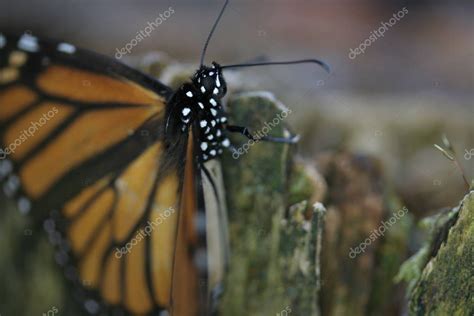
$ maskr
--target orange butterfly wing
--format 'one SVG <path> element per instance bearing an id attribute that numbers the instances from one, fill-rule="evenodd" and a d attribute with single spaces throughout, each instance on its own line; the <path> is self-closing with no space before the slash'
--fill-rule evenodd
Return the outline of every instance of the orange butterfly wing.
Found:
<path id="1" fill-rule="evenodd" d="M 133 315 L 150 315 L 169 309 L 173 315 L 195 315 L 209 313 L 212 303 L 211 292 L 222 280 L 227 244 L 216 229 L 223 221 L 224 199 L 212 181 L 213 175 L 207 174 L 198 166 L 194 151 L 192 133 L 170 144 L 165 142 L 163 125 L 166 106 L 172 92 L 165 86 L 127 67 L 95 54 L 80 50 L 63 52 L 55 43 L 37 42 L 42 51 L 36 52 L 22 50 L 21 39 L 9 38 L 5 49 L 0 48 L 0 144 L 6 156 L 0 162 L 0 179 L 4 182 L 3 189 L 6 194 L 17 199 L 20 210 L 27 213 L 31 208 L 33 217 L 44 219 L 48 210 L 54 210 L 45 225 L 52 242 L 58 246 L 57 261 L 65 267 L 66 275 L 85 290 L 85 295 L 97 298 L 85 302 L 86 309 L 94 313 L 102 307 L 110 310 L 117 309 Z M 206 216 L 209 207 L 220 214 Z M 208 244 L 215 250 L 208 254 Z M 213 233 L 207 236 L 210 226 Z"/>

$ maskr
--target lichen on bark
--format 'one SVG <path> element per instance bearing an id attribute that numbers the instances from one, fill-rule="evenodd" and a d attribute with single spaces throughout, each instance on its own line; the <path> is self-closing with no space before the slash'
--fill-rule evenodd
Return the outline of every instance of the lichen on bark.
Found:
<path id="1" fill-rule="evenodd" d="M 398 279 L 411 283 L 409 294 L 409 310 L 411 315 L 464 315 L 469 316 L 474 314 L 474 191 L 470 191 L 456 208 L 446 210 L 441 213 L 430 218 L 431 233 L 425 245 L 409 260 L 401 267 Z"/>
<path id="2" fill-rule="evenodd" d="M 251 144 L 245 153 L 237 157 L 230 154 L 224 156 L 223 162 L 229 211 L 232 256 L 221 307 L 222 315 L 236 315 L 247 314 L 252 315 L 277 314 L 287 310 L 296 315 L 319 315 L 318 299 L 319 283 L 319 256 L 325 209 L 319 204 L 308 212 L 307 204 L 314 194 L 310 179 L 303 173 L 296 171 L 293 161 L 293 152 L 290 145 L 261 142 L 253 144 L 241 136 L 233 135 L 232 140 L 236 147 Z M 247 126 L 256 131 L 265 128 L 265 123 L 272 122 L 285 108 L 268 93 L 248 93 L 234 96 L 229 101 L 229 117 L 233 123 Z M 269 135 L 281 137 L 289 136 L 284 122 L 280 121 L 268 131 Z M 293 183 L 306 184 L 299 190 L 292 190 L 290 195 L 288 188 L 293 187 Z M 297 197 L 304 200 L 290 207 L 289 201 L 294 202 Z"/>

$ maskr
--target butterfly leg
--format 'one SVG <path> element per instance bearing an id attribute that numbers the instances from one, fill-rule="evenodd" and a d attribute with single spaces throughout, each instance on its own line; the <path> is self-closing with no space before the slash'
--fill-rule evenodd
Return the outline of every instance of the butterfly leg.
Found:
<path id="1" fill-rule="evenodd" d="M 277 143 L 282 143 L 293 144 L 298 142 L 300 137 L 298 135 L 287 138 L 281 137 L 264 136 L 260 137 L 257 138 L 252 135 L 247 127 L 238 126 L 232 125 L 227 125 L 226 128 L 229 132 L 233 133 L 237 133 L 241 134 L 251 140 L 256 141 L 265 141 Z"/>

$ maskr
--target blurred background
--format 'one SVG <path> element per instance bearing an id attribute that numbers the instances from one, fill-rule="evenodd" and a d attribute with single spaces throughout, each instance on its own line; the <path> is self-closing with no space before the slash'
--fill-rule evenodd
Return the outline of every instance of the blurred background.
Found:
<path id="1" fill-rule="evenodd" d="M 248 90 L 269 90 L 294 111 L 289 118 L 293 130 L 303 135 L 300 151 L 307 160 L 327 151 L 341 150 L 370 155 L 380 161 L 386 178 L 416 219 L 435 212 L 440 208 L 456 205 L 466 191 L 458 168 L 433 147 L 434 142 L 440 144 L 442 135 L 446 134 L 456 150 L 460 162 L 469 181 L 474 177 L 474 35 L 474 3 L 470 1 L 413 1 L 285 0 L 233 0 L 230 4 L 208 50 L 207 62 L 216 61 L 222 64 L 238 63 L 260 58 L 275 60 L 318 58 L 332 65 L 331 75 L 313 65 L 305 65 L 247 69 L 238 72 Z M 0 1 L 0 31 L 12 33 L 30 32 L 36 36 L 62 40 L 112 57 L 144 28 L 171 7 L 174 12 L 159 25 L 151 34 L 132 49 L 131 56 L 138 56 L 151 51 L 165 52 L 173 61 L 197 64 L 204 41 L 223 1 L 110 1 L 72 0 L 18 1 L 12 2 Z M 353 59 L 349 57 L 350 50 L 359 47 L 371 34 L 405 8 L 407 13 Z M 5 249 L 9 249 L 3 229 L 0 234 L 2 257 L 8 258 Z M 0 300 L 13 299 L 3 292 Z"/>
<path id="2" fill-rule="evenodd" d="M 231 3 L 210 45 L 207 60 L 227 64 L 247 61 L 261 57 L 273 60 L 319 58 L 332 65 L 332 73 L 328 75 L 321 69 L 307 65 L 248 69 L 242 72 L 254 89 L 270 90 L 289 107 L 296 110 L 291 118 L 295 130 L 306 135 L 301 150 L 307 154 L 342 146 L 361 152 L 373 153 L 382 158 L 390 174 L 411 199 L 420 199 L 431 191 L 439 192 L 441 199 L 426 207 L 444 206 L 458 200 L 460 194 L 455 194 L 463 185 L 460 176 L 432 146 L 445 133 L 454 144 L 469 176 L 473 176 L 473 159 L 463 159 L 464 153 L 474 147 L 472 120 L 474 116 L 473 92 L 474 74 L 473 3 L 469 1 L 360 1 L 338 0 L 334 1 L 284 0 L 248 1 L 236 0 Z M 68 41 L 80 46 L 112 57 L 142 30 L 171 7 L 174 12 L 131 50 L 131 56 L 160 50 L 179 62 L 197 63 L 205 39 L 223 1 L 91 1 L 87 0 L 51 1 L 20 1 L 0 3 L 0 30 L 17 33 L 28 31 L 38 36 Z M 354 59 L 349 58 L 350 49 L 355 49 L 383 24 L 404 8 L 408 12 Z"/>

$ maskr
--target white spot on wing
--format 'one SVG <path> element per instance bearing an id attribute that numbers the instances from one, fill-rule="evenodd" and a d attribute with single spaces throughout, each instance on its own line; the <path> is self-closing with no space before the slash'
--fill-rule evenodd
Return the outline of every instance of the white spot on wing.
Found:
<path id="1" fill-rule="evenodd" d="M 68 43 L 60 43 L 57 48 L 57 50 L 62 52 L 64 53 L 71 54 L 75 53 L 76 49 L 76 47 Z"/>
<path id="2" fill-rule="evenodd" d="M 165 311 L 160 312 L 159 316 L 169 316 L 169 315 L 168 311 L 164 310 Z"/>
<path id="3" fill-rule="evenodd" d="M 20 197 L 18 201 L 18 208 L 21 214 L 27 214 L 31 209 L 31 202 L 25 197 Z"/>
<path id="4" fill-rule="evenodd" d="M 213 93 L 217 95 L 219 91 L 217 88 L 214 88 Z"/>
<path id="5" fill-rule="evenodd" d="M 222 141 L 222 146 L 227 147 L 231 146 L 230 145 L 230 141 L 228 139 L 224 139 L 226 140 Z"/>
<path id="6" fill-rule="evenodd" d="M 207 121 L 203 120 L 201 122 L 200 120 L 200 125 L 202 128 L 207 126 Z"/>
<path id="7" fill-rule="evenodd" d="M 189 90 L 186 94 L 187 96 L 191 98 L 192 96 L 193 98 L 193 93 L 190 91 Z"/>
<path id="8" fill-rule="evenodd" d="M 92 314 L 94 314 L 98 312 L 100 307 L 98 303 L 94 300 L 88 299 L 90 300 L 85 301 L 84 306 L 87 311 Z"/>
<path id="9" fill-rule="evenodd" d="M 202 109 L 204 109 L 204 107 L 203 103 L 199 102 L 198 103 L 199 107 Z"/>
<path id="10" fill-rule="evenodd" d="M 39 47 L 38 43 L 37 38 L 28 34 L 25 34 L 20 37 L 20 39 L 18 43 L 18 48 L 19 48 L 25 51 L 32 52 L 37 52 L 39 51 Z"/>
<path id="11" fill-rule="evenodd" d="M 4 35 L 2 34 L 0 34 L 0 48 L 3 48 L 6 44 L 6 39 Z"/>
<path id="12" fill-rule="evenodd" d="M 201 92 L 204 93 L 206 92 L 206 90 L 204 86 L 201 86 Z"/>
<path id="13" fill-rule="evenodd" d="M 220 80 L 218 75 L 216 78 L 216 86 L 219 87 L 221 86 Z"/>
<path id="14" fill-rule="evenodd" d="M 19 188 L 20 182 L 19 178 L 15 175 L 10 175 L 6 182 L 4 183 L 4 187 L 3 187 L 5 195 L 8 197 L 12 197 L 16 192 Z"/>
<path id="15" fill-rule="evenodd" d="M 10 174 L 13 170 L 13 165 L 11 161 L 7 159 L 3 159 L 5 160 L 0 160 L 0 179 Z"/>
<path id="16" fill-rule="evenodd" d="M 208 101 L 212 104 L 210 105 L 217 106 L 217 102 L 212 98 Z"/>
<path id="17" fill-rule="evenodd" d="M 208 147 L 208 146 L 207 142 L 202 142 L 200 146 L 203 151 L 205 151 Z"/>
<path id="18" fill-rule="evenodd" d="M 211 113 L 214 117 L 215 116 L 217 115 L 217 111 L 215 109 L 211 108 L 210 111 L 211 109 Z"/>

